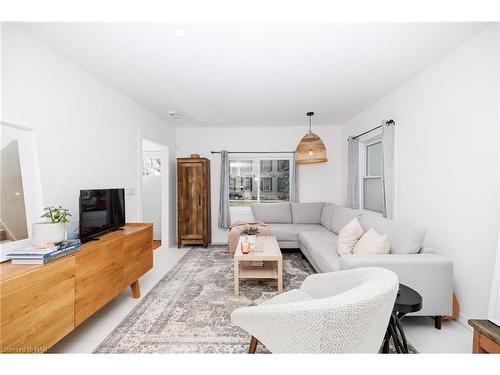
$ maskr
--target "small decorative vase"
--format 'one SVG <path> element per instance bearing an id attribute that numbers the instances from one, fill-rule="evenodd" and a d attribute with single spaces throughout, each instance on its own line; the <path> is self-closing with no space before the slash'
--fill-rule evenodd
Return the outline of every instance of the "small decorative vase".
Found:
<path id="1" fill-rule="evenodd" d="M 241 245 L 241 250 L 242 254 L 248 254 L 250 249 L 250 243 L 248 242 L 242 242 Z"/>
<path id="2" fill-rule="evenodd" d="M 34 246 L 37 247 L 49 243 L 57 243 L 63 241 L 65 238 L 65 223 L 39 222 L 41 223 L 33 223 L 32 228 L 32 241 Z"/>
<path id="3" fill-rule="evenodd" d="M 246 236 L 247 242 L 248 242 L 253 245 L 254 244 L 256 243 L 256 237 L 258 236 L 254 235 L 248 235 Z"/>

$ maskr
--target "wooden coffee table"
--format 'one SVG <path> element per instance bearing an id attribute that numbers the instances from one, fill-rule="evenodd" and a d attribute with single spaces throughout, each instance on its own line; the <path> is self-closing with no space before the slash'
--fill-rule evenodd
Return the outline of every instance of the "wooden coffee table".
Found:
<path id="1" fill-rule="evenodd" d="M 239 296 L 239 285 L 240 279 L 277 279 L 278 287 L 278 293 L 282 293 L 283 283 L 283 270 L 282 255 L 276 237 L 272 236 L 257 236 L 256 243 L 253 250 L 246 254 L 241 253 L 241 242 L 245 239 L 241 236 L 234 256 L 234 292 L 235 296 Z M 252 261 L 262 261 L 263 265 L 259 267 L 250 265 Z"/>

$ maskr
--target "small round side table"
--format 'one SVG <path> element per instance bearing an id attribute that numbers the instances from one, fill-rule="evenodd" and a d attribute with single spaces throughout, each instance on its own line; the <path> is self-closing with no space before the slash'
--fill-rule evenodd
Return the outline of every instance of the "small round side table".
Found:
<path id="1" fill-rule="evenodd" d="M 407 286 L 399 283 L 399 289 L 384 339 L 382 347 L 382 353 L 389 353 L 389 340 L 392 338 L 395 349 L 398 354 L 402 353 L 404 354 L 408 354 L 408 345 L 402 325 L 401 320 L 406 314 L 419 311 L 422 307 L 422 298 L 418 292 Z"/>

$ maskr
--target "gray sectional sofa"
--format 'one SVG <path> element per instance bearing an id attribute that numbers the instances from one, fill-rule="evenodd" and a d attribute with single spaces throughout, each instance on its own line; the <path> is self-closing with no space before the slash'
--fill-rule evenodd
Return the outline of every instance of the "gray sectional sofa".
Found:
<path id="1" fill-rule="evenodd" d="M 261 203 L 252 205 L 252 211 L 255 219 L 265 222 L 270 226 L 271 234 L 276 237 L 281 248 L 299 248 L 317 272 L 329 272 L 371 266 L 383 267 L 394 271 L 398 276 L 400 282 L 416 290 L 421 294 L 423 301 L 422 309 L 413 315 L 441 317 L 452 313 L 453 278 L 453 267 L 451 262 L 424 246 L 425 230 L 393 221 L 371 213 L 366 213 L 330 203 L 316 202 L 314 203 Z M 364 229 L 374 228 L 378 233 L 387 235 L 391 248 L 389 255 L 354 255 L 340 256 L 336 250 L 338 233 L 354 216 L 358 218 Z"/>

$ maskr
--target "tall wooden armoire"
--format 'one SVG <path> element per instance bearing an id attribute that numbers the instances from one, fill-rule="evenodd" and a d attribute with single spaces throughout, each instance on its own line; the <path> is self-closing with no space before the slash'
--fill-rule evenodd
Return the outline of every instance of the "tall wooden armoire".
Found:
<path id="1" fill-rule="evenodd" d="M 177 241 L 180 248 L 183 245 L 202 245 L 206 248 L 211 240 L 210 188 L 210 162 L 207 158 L 194 157 L 189 158 L 177 158 L 177 194 L 178 209 L 177 218 L 178 237 Z"/>

